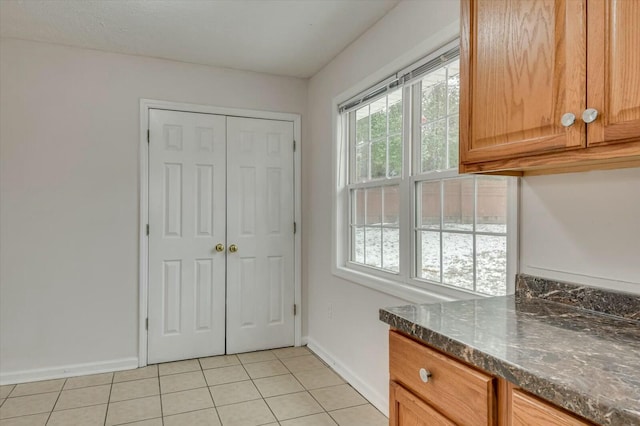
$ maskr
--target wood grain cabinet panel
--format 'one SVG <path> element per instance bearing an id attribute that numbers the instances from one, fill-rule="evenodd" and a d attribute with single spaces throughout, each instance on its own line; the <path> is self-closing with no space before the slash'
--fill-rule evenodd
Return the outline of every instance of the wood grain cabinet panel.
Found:
<path id="1" fill-rule="evenodd" d="M 455 423 L 449 420 L 430 406 L 397 383 L 391 381 L 390 386 L 390 400 L 392 404 L 390 412 L 390 426 L 455 426 Z"/>
<path id="2" fill-rule="evenodd" d="M 522 0 L 514 1 L 472 0 L 464 3 L 468 9 L 466 22 L 470 37 L 463 40 L 464 62 L 461 66 L 461 83 L 466 86 L 461 91 L 461 104 L 469 106 L 461 111 L 461 123 L 468 123 L 467 132 L 461 139 L 462 145 L 461 158 L 463 162 L 478 162 L 581 147 L 586 146 L 585 137 L 580 125 L 565 128 L 561 124 L 561 116 L 569 111 L 577 115 L 585 109 L 586 29 L 586 0 Z"/>
<path id="3" fill-rule="evenodd" d="M 597 59 L 588 61 L 587 79 L 587 106 L 598 110 L 601 116 L 587 126 L 587 138 L 589 146 L 632 141 L 640 136 L 640 1 L 616 0 L 590 0 L 589 5 L 588 32 L 589 46 L 588 57 Z"/>
<path id="4" fill-rule="evenodd" d="M 537 426 L 541 425 L 550 426 L 593 426 L 593 424 L 582 420 L 556 407 L 537 398 L 531 396 L 515 388 L 512 393 L 511 426 Z"/>
<path id="5" fill-rule="evenodd" d="M 460 172 L 556 171 L 563 167 L 603 168 L 597 165 L 617 163 L 619 167 L 640 166 L 640 24 L 640 2 L 622 0 L 461 0 Z M 595 108 L 599 114 L 595 121 L 586 124 L 581 115 L 588 108 Z M 575 118 L 573 125 L 563 126 L 562 117 L 566 114 L 573 114 Z"/>

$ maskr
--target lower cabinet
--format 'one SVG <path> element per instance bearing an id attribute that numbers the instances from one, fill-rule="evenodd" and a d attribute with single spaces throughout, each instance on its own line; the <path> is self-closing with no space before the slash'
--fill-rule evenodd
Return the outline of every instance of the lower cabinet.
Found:
<path id="1" fill-rule="evenodd" d="M 400 385 L 392 381 L 390 384 L 390 399 L 391 403 L 390 418 L 390 425 L 397 426 L 403 425 L 406 426 L 455 426 L 455 423 L 449 420 L 429 405 Z"/>
<path id="2" fill-rule="evenodd" d="M 444 425 L 477 426 L 595 426 L 592 423 L 538 398 L 528 394 L 509 382 L 481 371 L 412 339 L 392 329 L 389 336 L 390 390 L 390 426 L 437 426 Z"/>
<path id="3" fill-rule="evenodd" d="M 511 417 L 511 425 L 516 426 L 541 425 L 566 426 L 591 426 L 591 423 L 584 421 L 537 398 L 529 395 L 517 389 L 512 389 Z"/>

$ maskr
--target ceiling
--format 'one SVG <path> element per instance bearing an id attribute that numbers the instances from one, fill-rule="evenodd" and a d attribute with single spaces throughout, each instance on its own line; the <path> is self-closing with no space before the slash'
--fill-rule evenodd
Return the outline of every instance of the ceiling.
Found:
<path id="1" fill-rule="evenodd" d="M 4 37 L 47 42 L 113 52 L 155 57 L 194 63 L 304 78 L 312 76 L 348 45 L 394 7 L 400 0 L 108 0 L 0 0 L 0 37 Z"/>

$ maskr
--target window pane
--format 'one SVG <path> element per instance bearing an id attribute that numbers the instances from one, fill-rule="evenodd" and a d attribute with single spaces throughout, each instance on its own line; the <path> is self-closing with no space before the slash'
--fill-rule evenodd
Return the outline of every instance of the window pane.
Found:
<path id="1" fill-rule="evenodd" d="M 444 229 L 473 231 L 474 201 L 474 183 L 473 176 L 469 178 L 455 179 L 449 179 L 444 181 L 444 219 L 443 221 Z"/>
<path id="2" fill-rule="evenodd" d="M 394 93 L 399 95 L 399 100 L 392 104 L 392 95 L 389 96 L 389 134 L 400 134 L 402 131 L 402 112 L 401 91 L 399 91 Z"/>
<path id="3" fill-rule="evenodd" d="M 400 135 L 389 137 L 388 157 L 388 168 L 388 177 L 400 177 L 402 174 L 402 165 L 403 157 L 402 140 Z"/>
<path id="4" fill-rule="evenodd" d="M 371 143 L 371 178 L 373 179 L 386 177 L 386 138 L 384 139 L 375 141 Z"/>
<path id="5" fill-rule="evenodd" d="M 442 170 L 446 169 L 447 164 L 446 141 L 446 119 L 441 119 L 434 122 L 428 123 L 422 127 L 421 155 L 422 165 L 421 170 L 424 172 L 429 171 Z"/>
<path id="6" fill-rule="evenodd" d="M 361 108 L 356 111 L 356 142 L 359 143 L 366 142 L 370 140 L 369 133 L 369 106 Z"/>
<path id="7" fill-rule="evenodd" d="M 494 236 L 476 235 L 477 277 L 476 291 L 486 294 L 495 295 L 502 295 L 506 294 L 506 263 L 507 259 L 506 254 L 507 241 L 505 236 Z"/>
<path id="8" fill-rule="evenodd" d="M 477 176 L 477 215 L 476 219 L 477 223 L 476 228 L 478 232 L 485 232 L 506 233 L 507 227 L 507 190 L 508 182 L 507 178 L 501 177 Z"/>
<path id="9" fill-rule="evenodd" d="M 366 225 L 380 225 L 382 220 L 382 188 L 379 187 L 375 188 L 371 188 L 366 190 Z"/>
<path id="10" fill-rule="evenodd" d="M 418 207 L 420 210 L 417 215 L 420 221 L 418 226 L 425 228 L 440 229 L 441 200 L 440 187 L 440 181 L 432 181 L 430 182 L 423 182 L 419 184 L 419 188 L 421 201 Z"/>
<path id="11" fill-rule="evenodd" d="M 365 191 L 362 189 L 356 189 L 351 191 L 352 195 L 351 201 L 352 203 L 352 224 L 359 225 L 363 225 L 365 220 Z"/>
<path id="12" fill-rule="evenodd" d="M 422 118 L 423 122 L 431 122 L 445 116 L 447 109 L 447 92 L 445 80 L 446 80 L 445 74 L 438 69 L 423 80 L 422 93 Z"/>
<path id="13" fill-rule="evenodd" d="M 383 228 L 383 268 L 391 271 L 398 272 L 399 270 L 399 229 L 395 228 Z"/>
<path id="14" fill-rule="evenodd" d="M 352 260 L 359 263 L 364 263 L 364 227 L 352 227 Z"/>
<path id="15" fill-rule="evenodd" d="M 355 168 L 356 166 L 355 181 L 360 182 L 365 181 L 369 179 L 369 144 L 365 144 L 357 147 L 356 150 L 356 155 Z"/>
<path id="16" fill-rule="evenodd" d="M 381 228 L 373 227 L 365 227 L 365 264 L 376 267 L 382 267 L 381 258 L 381 248 L 382 244 L 381 237 Z"/>
<path id="17" fill-rule="evenodd" d="M 418 231 L 416 238 L 417 242 L 420 248 L 419 258 L 417 263 L 418 267 L 417 275 L 421 278 L 430 280 L 440 282 L 440 232 L 422 231 Z"/>
<path id="18" fill-rule="evenodd" d="M 385 186 L 384 189 L 384 207 L 383 205 L 384 213 L 383 222 L 385 226 L 397 226 L 399 223 L 399 186 Z"/>
<path id="19" fill-rule="evenodd" d="M 443 241 L 443 282 L 455 286 L 468 289 L 473 291 L 473 236 L 468 234 L 461 234 L 444 232 L 442 235 Z"/>
<path id="20" fill-rule="evenodd" d="M 448 144 L 448 169 L 457 169 L 459 164 L 459 117 L 457 114 L 448 118 L 448 134 L 447 138 Z"/>
<path id="21" fill-rule="evenodd" d="M 448 79 L 447 83 L 448 87 L 448 98 L 449 114 L 457 114 L 459 109 L 459 61 L 456 61 L 448 65 Z"/>
<path id="22" fill-rule="evenodd" d="M 385 97 L 370 104 L 371 122 L 371 140 L 375 140 L 386 137 L 387 133 L 387 120 L 386 101 L 386 97 Z"/>

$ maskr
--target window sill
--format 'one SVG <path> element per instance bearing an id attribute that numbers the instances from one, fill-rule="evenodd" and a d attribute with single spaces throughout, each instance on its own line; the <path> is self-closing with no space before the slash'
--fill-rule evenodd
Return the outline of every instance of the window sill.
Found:
<path id="1" fill-rule="evenodd" d="M 338 277 L 345 280 L 388 295 L 399 298 L 410 303 L 418 304 L 446 302 L 449 301 L 474 299 L 488 297 L 483 295 L 471 293 L 465 291 L 433 284 L 424 283 L 424 288 L 420 287 L 401 281 L 401 277 L 397 280 L 386 278 L 351 268 L 347 266 L 334 266 L 333 270 L 333 274 Z"/>

